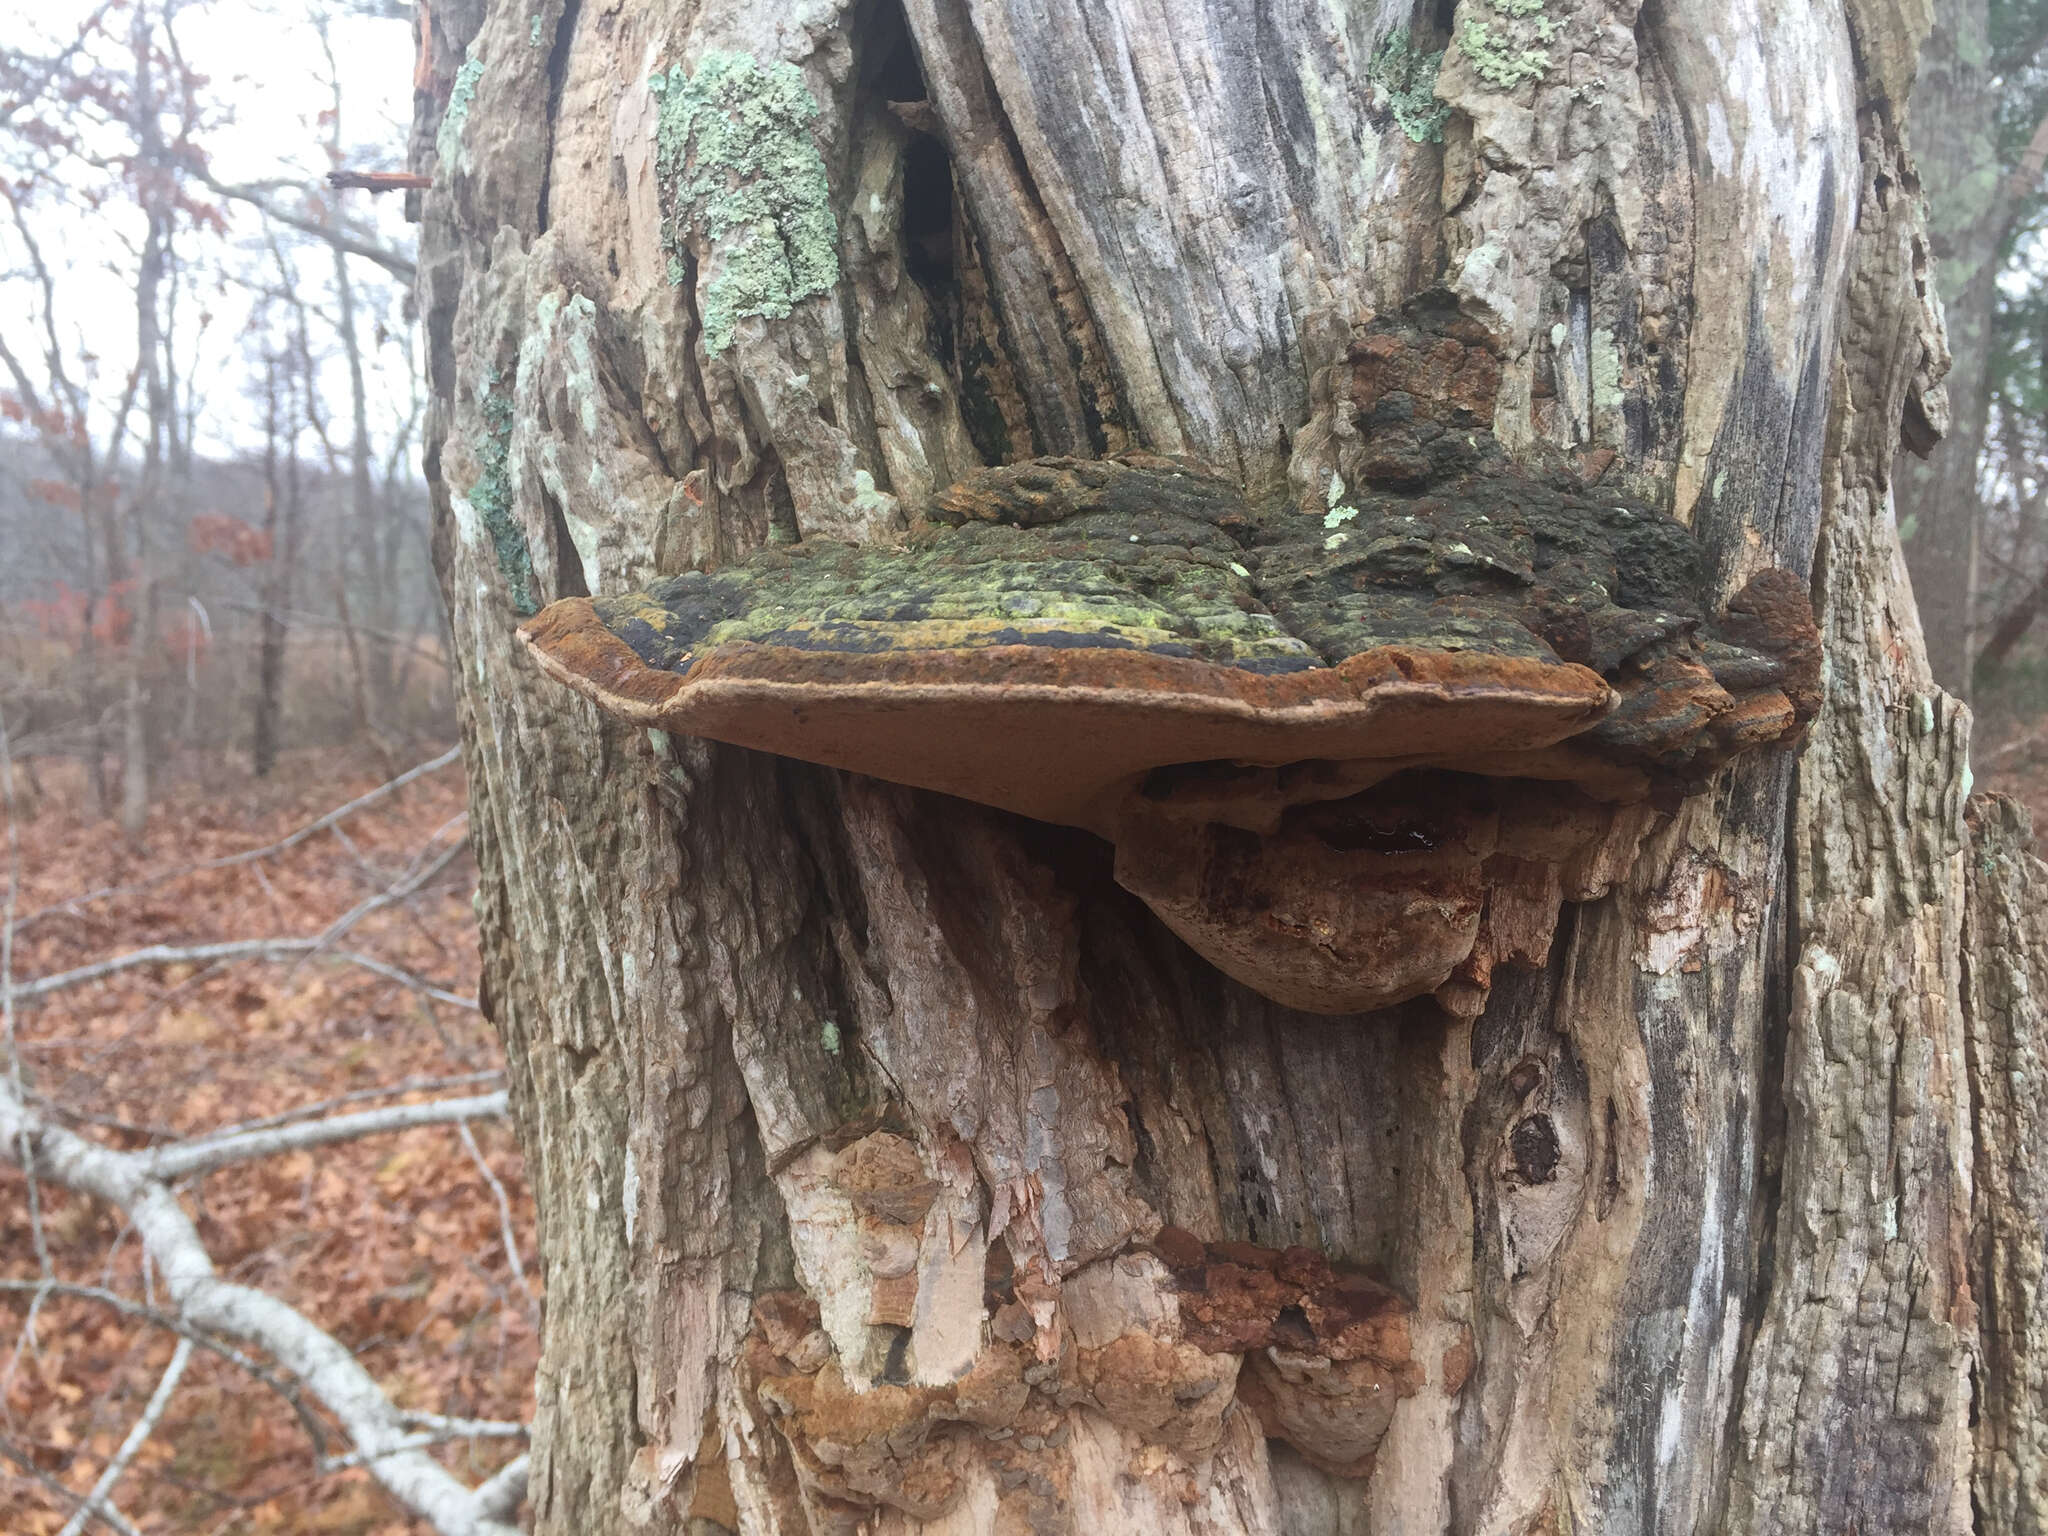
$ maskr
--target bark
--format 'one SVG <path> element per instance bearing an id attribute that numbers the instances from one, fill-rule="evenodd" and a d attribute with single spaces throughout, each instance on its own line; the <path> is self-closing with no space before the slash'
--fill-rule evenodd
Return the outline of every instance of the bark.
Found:
<path id="1" fill-rule="evenodd" d="M 2048 986 L 2048 869 L 2032 854 L 2033 831 L 2024 808 L 2002 797 L 1983 797 L 1971 806 L 1964 984 L 1969 1026 L 1968 1065 L 1976 1114 L 1971 1272 L 1980 1307 L 1980 1400 L 1974 1487 L 1985 1530 L 2038 1530 L 2048 1518 L 2048 1432 L 2039 1410 L 2048 1388 L 2048 1298 L 2042 1288 L 2048 1191 L 2035 1151 L 2046 1129 L 2039 1077 L 2048 1034 L 2040 1000 Z"/>
<path id="2" fill-rule="evenodd" d="M 1900 421 L 1940 419 L 1941 340 L 1903 115 L 1925 9 L 1912 3 L 1527 7 L 1463 0 L 1430 98 L 1431 16 L 1392 47 L 1393 16 L 1318 7 L 914 0 L 895 5 L 538 6 L 447 0 L 428 9 L 413 168 L 432 171 L 419 258 L 432 401 L 427 454 L 473 796 L 485 980 L 538 1201 L 548 1304 L 530 1492 L 537 1531 L 1225 1532 L 1966 1531 L 1989 1428 L 1971 1421 L 1979 1242 L 1961 940 L 1966 717 L 1931 681 L 1887 505 Z M 1720 601 L 1768 565 L 1811 576 L 1832 682 L 1803 760 L 1747 758 L 1665 813 L 1613 893 L 1569 908 L 1543 967 L 1500 971 L 1484 1013 L 1460 1020 L 1423 1001 L 1344 1019 L 1295 1014 L 1218 975 L 1114 883 L 1106 844 L 963 802 L 609 721 L 522 662 L 511 630 L 538 603 L 732 561 L 770 538 L 888 538 L 936 492 L 982 463 L 1136 447 L 1195 456 L 1313 516 L 1425 428 L 1357 405 L 1366 323 L 1438 290 L 1485 336 L 1492 432 L 1526 463 L 1667 507 L 1696 530 Z M 692 204 L 659 125 L 721 69 L 784 102 L 814 103 L 762 218 L 723 230 Z M 814 276 L 817 185 L 836 235 L 829 283 Z M 2032 1433 L 2033 1400 L 2013 1388 L 2004 1444 Z"/>

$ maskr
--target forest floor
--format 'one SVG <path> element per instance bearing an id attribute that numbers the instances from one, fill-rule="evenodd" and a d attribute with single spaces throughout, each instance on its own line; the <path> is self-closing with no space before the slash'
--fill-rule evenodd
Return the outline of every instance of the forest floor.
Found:
<path id="1" fill-rule="evenodd" d="M 409 892 L 359 916 L 335 948 L 373 957 L 467 1000 L 476 996 L 477 962 L 461 766 L 452 762 L 288 849 L 229 867 L 194 871 L 191 866 L 272 843 L 393 776 L 367 759 L 308 752 L 283 762 L 272 780 L 174 786 L 155 808 L 144 850 L 130 851 L 113 825 L 85 818 L 78 794 L 57 783 L 37 814 L 19 820 L 16 980 L 44 977 L 148 946 L 314 936 L 381 894 Z M 348 1346 L 401 1409 L 520 1423 L 531 1419 L 539 1285 L 521 1157 L 506 1121 L 472 1121 L 475 1157 L 455 1125 L 428 1126 L 230 1166 L 186 1183 L 182 1194 L 220 1273 L 283 1298 Z M 124 1151 L 318 1104 L 348 1110 L 491 1092 L 503 1061 L 482 1015 L 327 954 L 272 962 L 150 964 L 50 994 L 22 1007 L 16 1027 L 26 1083 L 39 1108 Z M 112 1501 L 144 1532 L 382 1536 L 419 1530 L 360 1468 L 326 1472 L 296 1409 L 238 1367 L 200 1349 Z M 150 1398 L 177 1340 L 90 1299 L 48 1296 L 28 1329 L 29 1294 L 0 1291 L 0 1442 L 74 1493 L 88 1489 Z M 116 1212 L 40 1186 L 41 1233 L 57 1278 L 143 1300 L 160 1293 Z M 0 1532 L 54 1536 L 74 1510 L 59 1492 L 0 1458 Z M 41 1269 L 23 1178 L 0 1170 L 0 1281 L 35 1281 Z M 516 1438 L 450 1440 L 435 1452 L 464 1482 L 476 1482 L 524 1448 Z M 508 1257 L 500 1191 L 525 1254 L 523 1281 Z"/>
<path id="2" fill-rule="evenodd" d="M 2009 731 L 1975 750 L 1976 792 L 1990 791 L 2008 795 L 2022 802 L 2030 812 L 2035 830 L 2034 847 L 2037 855 L 2048 856 L 2048 845 L 2044 845 L 2044 834 L 2048 834 L 2048 722 L 2043 722 L 2043 728 Z"/>

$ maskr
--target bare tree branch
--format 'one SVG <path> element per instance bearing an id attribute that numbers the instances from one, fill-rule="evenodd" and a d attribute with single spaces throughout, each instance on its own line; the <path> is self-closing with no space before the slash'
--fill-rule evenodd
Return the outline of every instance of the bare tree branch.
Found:
<path id="1" fill-rule="evenodd" d="M 437 1433 L 445 1438 L 523 1438 L 530 1434 L 531 1426 L 518 1421 L 469 1419 L 401 1409 L 401 1417 L 408 1426 Z"/>
<path id="2" fill-rule="evenodd" d="M 220 1356 L 271 1389 L 292 1408 L 308 1436 L 317 1458 L 326 1456 L 327 1429 L 305 1403 L 299 1389 L 229 1343 L 195 1327 L 176 1316 L 103 1287 L 82 1285 L 52 1280 L 32 1281 L 0 1279 L 0 1292 L 33 1293 L 36 1306 L 49 1296 L 61 1296 L 95 1301 L 129 1317 L 156 1325 Z M 413 1417 L 405 1414 L 405 1423 L 413 1423 Z"/>
<path id="3" fill-rule="evenodd" d="M 180 1338 L 169 1363 L 142 1412 L 84 1500 L 59 1532 L 57 1536 L 80 1536 L 86 1525 L 109 1500 L 114 1489 L 159 1422 L 189 1362 L 193 1347 L 190 1339 Z"/>
<path id="4" fill-rule="evenodd" d="M 410 1078 L 390 1084 L 356 1090 L 336 1097 L 299 1106 L 273 1115 L 220 1127 L 206 1134 L 217 1138 L 292 1123 L 324 1114 L 345 1104 L 358 1103 L 367 1099 L 393 1097 L 404 1094 L 499 1082 L 504 1075 L 501 1071 L 489 1070 L 444 1077 Z"/>
<path id="5" fill-rule="evenodd" d="M 318 937 L 241 940 L 182 947 L 159 945 L 121 954 L 78 968 L 12 984 L 8 995 L 18 1002 L 32 1000 L 136 968 L 185 963 L 201 964 L 252 959 L 276 963 L 296 959 L 324 950 L 324 940 Z M 475 1012 L 479 1006 L 475 1000 L 450 991 L 397 966 L 351 950 L 325 950 L 328 955 L 408 987 L 434 999 Z"/>
<path id="6" fill-rule="evenodd" d="M 109 1502 L 102 1498 L 96 1501 L 78 1494 L 41 1470 L 27 1454 L 21 1451 L 4 1438 L 0 1438 L 0 1458 L 12 1463 L 33 1480 L 75 1508 L 88 1511 L 122 1536 L 142 1536 L 137 1528 Z"/>
<path id="7" fill-rule="evenodd" d="M 408 899 L 444 870 L 469 846 L 466 834 L 428 861 L 428 853 L 422 852 L 412 868 L 385 890 L 368 897 L 337 919 L 318 936 L 321 948 L 334 943 L 364 919 L 377 911 Z M 454 819 L 466 824 L 467 812 Z"/>
<path id="8" fill-rule="evenodd" d="M 101 1200 L 129 1216 L 178 1316 L 195 1326 L 258 1345 L 306 1383 L 308 1391 L 341 1422 L 374 1477 L 396 1500 L 444 1536 L 514 1536 L 514 1527 L 482 1511 L 477 1495 L 420 1449 L 402 1448 L 409 1435 L 402 1415 L 347 1348 L 281 1299 L 219 1277 L 194 1225 L 168 1186 L 150 1172 L 147 1154 L 119 1153 L 90 1141 L 36 1114 L 7 1087 L 0 1085 L 0 1144 L 11 1158 L 23 1146 L 31 1148 L 34 1168 L 48 1181 Z"/>
<path id="9" fill-rule="evenodd" d="M 501 1116 L 506 1112 L 507 1094 L 502 1091 L 494 1094 L 389 1107 L 292 1125 L 197 1139 L 129 1154 L 148 1178 L 173 1180 L 243 1162 L 291 1151 L 424 1126 L 454 1123 L 465 1125 L 468 1119 Z"/>
<path id="10" fill-rule="evenodd" d="M 503 1185 L 484 1157 L 466 1120 L 459 1124 L 460 1139 L 491 1190 L 499 1211 L 501 1226 L 501 1238 L 512 1276 L 525 1299 L 528 1316 L 537 1326 L 540 1319 L 539 1306 L 525 1272 L 519 1249 L 519 1243 L 508 1196 Z M 498 1098 L 503 1101 L 507 1096 L 501 1093 Z"/>
<path id="11" fill-rule="evenodd" d="M 479 1516 L 484 1519 L 510 1519 L 526 1495 L 530 1462 L 529 1455 L 522 1454 L 475 1489 L 474 1499 Z"/>
<path id="12" fill-rule="evenodd" d="M 263 186 L 222 182 L 195 162 L 187 160 L 180 167 L 218 196 L 248 204 L 275 222 L 315 237 L 337 250 L 370 261 L 409 283 L 416 275 L 416 265 L 411 259 L 373 242 L 356 237 L 308 215 L 291 210 L 276 202 Z"/>
<path id="13" fill-rule="evenodd" d="M 0 1046 L 8 1089 L 19 1102 L 26 1094 L 17 1044 L 17 1013 L 13 980 L 13 915 L 17 905 L 21 879 L 20 843 L 11 746 L 4 720 L 0 718 L 0 811 L 5 815 L 7 866 L 4 905 L 0 905 Z M 33 1168 L 32 1150 L 24 1130 L 9 1154 L 24 1170 L 28 1222 L 39 1273 L 45 1282 L 55 1274 L 42 1217 L 41 1193 Z M 25 1343 L 32 1346 L 40 1296 L 31 1303 L 22 1330 L 0 1375 L 0 1403 L 6 1402 Z"/>
<path id="14" fill-rule="evenodd" d="M 529 1426 L 515 1423 L 500 1424 L 493 1421 L 467 1421 L 471 1427 L 441 1429 L 412 1435 L 382 1454 L 391 1454 L 398 1451 L 422 1449 L 456 1440 L 483 1438 L 525 1438 Z M 320 1470 L 324 1473 L 336 1472 L 360 1465 L 366 1465 L 372 1458 L 369 1453 L 359 1451 L 321 1461 Z M 466 1421 L 450 1421 L 458 1426 Z"/>

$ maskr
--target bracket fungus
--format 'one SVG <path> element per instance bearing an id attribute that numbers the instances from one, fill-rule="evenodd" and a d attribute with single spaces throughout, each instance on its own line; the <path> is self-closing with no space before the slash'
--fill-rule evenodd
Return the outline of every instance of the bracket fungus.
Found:
<path id="1" fill-rule="evenodd" d="M 622 596 L 557 601 L 519 631 L 540 666 L 620 718 L 872 775 L 1091 830 L 1116 844 L 1116 878 L 1218 968 L 1284 1005 L 1325 1013 L 1364 1011 L 1432 992 L 1453 1012 L 1477 1013 L 1496 963 L 1542 964 L 1562 901 L 1596 898 L 1625 873 L 1653 820 L 1738 752 L 1797 739 L 1819 702 L 1819 643 L 1804 582 L 1782 570 L 1762 570 L 1716 615 L 1700 602 L 1709 585 L 1692 532 L 1670 516 L 1510 461 L 1485 427 L 1499 371 L 1481 332 L 1458 316 L 1369 325 L 1351 355 L 1360 488 L 1319 508 L 1256 500 L 1202 465 L 1138 452 L 1097 460 L 1049 458 L 986 470 L 943 492 L 901 544 L 856 546 L 808 540 Z"/>

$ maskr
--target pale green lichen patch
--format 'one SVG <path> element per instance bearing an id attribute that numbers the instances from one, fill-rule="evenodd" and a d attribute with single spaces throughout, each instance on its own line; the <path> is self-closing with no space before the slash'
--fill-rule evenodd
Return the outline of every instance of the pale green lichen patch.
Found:
<path id="1" fill-rule="evenodd" d="M 1512 89 L 1526 82 L 1542 79 L 1550 67 L 1550 57 L 1546 48 L 1520 46 L 1511 35 L 1484 21 L 1467 18 L 1458 34 L 1458 44 L 1483 82 L 1500 89 Z"/>
<path id="2" fill-rule="evenodd" d="M 471 56 L 459 67 L 437 134 L 436 147 L 438 156 L 443 163 L 452 163 L 459 154 L 462 130 L 473 104 L 476 88 L 484 70 L 484 60 Z"/>
<path id="3" fill-rule="evenodd" d="M 786 318 L 801 299 L 828 291 L 838 282 L 837 235 L 825 165 L 810 132 L 820 110 L 795 65 L 780 61 L 765 64 L 746 54 L 715 51 L 702 57 L 694 74 L 680 65 L 650 78 L 649 89 L 660 99 L 656 160 L 671 281 L 681 281 L 686 240 L 693 229 L 715 247 L 714 272 L 703 293 L 705 350 L 715 355 L 731 346 L 736 324 L 745 317 Z"/>
<path id="4" fill-rule="evenodd" d="M 1440 142 L 1452 108 L 1435 98 L 1435 86 L 1444 51 L 1424 52 L 1415 48 L 1405 27 L 1389 34 L 1374 52 L 1367 75 L 1400 129 L 1412 142 Z"/>
<path id="5" fill-rule="evenodd" d="M 1620 412 L 1624 403 L 1621 350 L 1613 332 L 1604 328 L 1594 331 L 1591 339 L 1590 358 L 1592 394 L 1594 407 L 1603 412 Z"/>
<path id="6" fill-rule="evenodd" d="M 536 612 L 530 551 L 525 537 L 514 516 L 512 487 L 509 467 L 513 409 L 511 399 L 498 388 L 495 376 L 487 382 L 478 407 L 484 427 L 473 447 L 481 470 L 466 499 L 489 536 L 497 564 L 508 590 L 514 611 L 524 618 Z"/>
<path id="7" fill-rule="evenodd" d="M 1478 0 L 1470 0 L 1457 33 L 1457 44 L 1482 82 L 1497 89 L 1510 90 L 1529 82 L 1539 81 L 1547 75 L 1553 63 L 1549 46 L 1562 29 L 1562 23 L 1548 12 L 1553 0 L 1484 0 L 1496 19 L 1485 21 L 1469 14 Z"/>
<path id="8" fill-rule="evenodd" d="M 891 525 L 897 516 L 898 506 L 896 497 L 877 488 L 871 472 L 860 468 L 853 475 L 854 493 L 852 505 L 857 518 L 882 526 Z"/>

